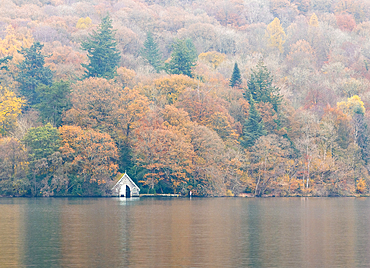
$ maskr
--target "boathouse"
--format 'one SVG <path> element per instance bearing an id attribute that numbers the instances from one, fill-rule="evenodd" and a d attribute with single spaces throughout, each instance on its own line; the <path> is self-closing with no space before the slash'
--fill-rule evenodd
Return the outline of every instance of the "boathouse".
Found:
<path id="1" fill-rule="evenodd" d="M 127 197 L 125 198 L 134 197 L 139 197 L 139 193 L 140 189 L 125 172 L 112 189 L 112 196 Z"/>

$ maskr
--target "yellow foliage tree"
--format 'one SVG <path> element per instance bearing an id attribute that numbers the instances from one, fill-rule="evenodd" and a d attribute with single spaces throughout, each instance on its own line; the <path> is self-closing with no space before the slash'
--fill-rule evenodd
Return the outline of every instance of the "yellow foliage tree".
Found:
<path id="1" fill-rule="evenodd" d="M 116 80 L 121 83 L 124 87 L 129 86 L 130 82 L 133 80 L 136 75 L 136 72 L 133 70 L 129 69 L 125 67 L 119 67 L 117 70 L 118 77 L 117 75 Z M 130 84 L 135 84 L 133 83 L 132 83 Z"/>
<path id="2" fill-rule="evenodd" d="M 145 86 L 143 89 L 144 93 L 148 98 L 149 100 L 154 101 L 156 105 L 163 107 L 168 104 L 174 104 L 177 100 L 180 94 L 184 92 L 188 88 L 194 89 L 198 87 L 198 82 L 190 77 L 183 75 L 169 75 L 171 76 L 161 78 L 154 80 L 153 84 L 149 86 Z"/>
<path id="3" fill-rule="evenodd" d="M 209 51 L 211 52 L 202 53 L 198 56 L 199 60 L 201 60 L 210 63 L 213 67 L 215 69 L 226 59 L 226 55 L 225 54 L 214 51 Z"/>
<path id="4" fill-rule="evenodd" d="M 353 96 L 347 99 L 347 101 L 344 101 L 337 103 L 337 107 L 341 110 L 346 114 L 348 115 L 359 114 L 364 114 L 365 112 L 365 110 L 364 103 L 362 102 L 360 97 L 356 95 Z"/>
<path id="5" fill-rule="evenodd" d="M 25 102 L 23 99 L 16 97 L 15 93 L 11 91 L 4 87 L 0 86 L 0 133 L 4 133 L 12 127 L 16 121 L 17 117 L 21 113 L 21 109 L 23 105 Z"/>
<path id="6" fill-rule="evenodd" d="M 92 23 L 92 20 L 88 17 L 84 18 L 80 18 L 77 23 L 76 26 L 76 28 L 81 29 L 86 29 L 90 27 L 91 27 Z"/>
<path id="7" fill-rule="evenodd" d="M 319 25 L 318 18 L 314 12 L 310 18 L 309 23 L 310 26 L 314 27 L 318 27 Z"/>
<path id="8" fill-rule="evenodd" d="M 19 62 L 22 58 L 21 54 L 17 51 L 20 51 L 22 47 L 28 48 L 32 46 L 33 40 L 31 33 L 28 30 L 26 34 L 23 34 L 15 31 L 15 29 L 10 25 L 9 25 L 6 30 L 7 35 L 6 35 L 4 39 L 0 40 L 0 56 L 3 57 L 8 56 L 12 56 L 15 61 L 15 62 Z"/>
<path id="9" fill-rule="evenodd" d="M 286 35 L 284 30 L 280 23 L 280 20 L 276 17 L 267 27 L 265 35 L 268 38 L 269 46 L 278 48 L 281 53 L 283 53 L 284 49 L 283 50 L 283 45 L 285 42 Z"/>
<path id="10" fill-rule="evenodd" d="M 363 194 L 366 190 L 367 186 L 366 181 L 362 178 L 359 180 L 358 180 L 356 188 L 357 193 Z"/>

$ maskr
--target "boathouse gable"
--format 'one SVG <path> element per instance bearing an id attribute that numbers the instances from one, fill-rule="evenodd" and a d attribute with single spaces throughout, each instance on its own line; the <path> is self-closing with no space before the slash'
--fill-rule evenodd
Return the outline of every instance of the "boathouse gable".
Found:
<path id="1" fill-rule="evenodd" d="M 125 197 L 138 197 L 139 195 L 140 189 L 132 180 L 126 173 L 122 175 L 122 176 L 114 186 L 112 189 L 112 196 Z"/>

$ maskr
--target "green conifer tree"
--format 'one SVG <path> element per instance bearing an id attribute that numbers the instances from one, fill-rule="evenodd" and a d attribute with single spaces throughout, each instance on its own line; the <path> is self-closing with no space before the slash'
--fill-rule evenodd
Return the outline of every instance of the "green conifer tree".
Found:
<path id="1" fill-rule="evenodd" d="M 66 110 L 67 110 L 71 107 L 71 103 L 69 97 L 70 91 L 71 91 L 69 83 L 64 81 L 60 81 L 52 84 L 52 86 L 41 85 L 35 90 L 38 94 L 39 99 L 39 103 L 34 107 L 39 110 L 39 114 L 41 119 L 43 123 L 51 123 L 56 127 L 60 126 L 62 122 L 62 118 Z"/>
<path id="2" fill-rule="evenodd" d="M 81 44 L 82 48 L 87 51 L 87 55 L 89 60 L 89 64 L 82 64 L 82 66 L 86 68 L 86 72 L 85 77 L 100 77 L 108 79 L 112 79 L 116 74 L 116 70 L 120 60 L 120 52 L 116 49 L 117 44 L 114 35 L 115 31 L 113 29 L 112 24 L 112 20 L 108 14 L 102 20 L 97 30 L 90 34 L 86 41 Z"/>
<path id="3" fill-rule="evenodd" d="M 251 76 L 247 83 L 247 87 L 244 96 L 249 101 L 251 95 L 254 101 L 258 103 L 260 102 L 271 103 L 276 113 L 277 111 L 282 99 L 279 93 L 280 89 L 272 85 L 273 80 L 270 73 L 267 68 L 261 60 L 256 67 L 252 72 Z"/>
<path id="4" fill-rule="evenodd" d="M 250 101 L 249 118 L 246 120 L 243 131 L 243 140 L 242 142 L 243 146 L 247 148 L 253 146 L 258 138 L 264 135 L 266 135 L 266 131 L 264 129 L 264 123 L 258 111 L 255 107 L 255 102 L 252 96 L 249 97 Z"/>
<path id="5" fill-rule="evenodd" d="M 240 71 L 238 67 L 237 63 L 235 63 L 232 75 L 230 81 L 229 85 L 232 87 L 239 87 L 241 85 L 242 81 Z"/>
<path id="6" fill-rule="evenodd" d="M 191 70 L 195 65 L 197 57 L 197 53 L 195 47 L 193 43 L 189 38 L 184 40 L 178 40 L 173 46 L 173 51 L 171 55 L 171 58 L 169 62 L 165 63 L 165 68 L 168 73 L 173 74 L 183 74 L 188 76 L 193 77 Z"/>
<path id="7" fill-rule="evenodd" d="M 159 72 L 161 68 L 162 63 L 161 62 L 161 58 L 159 50 L 158 45 L 154 40 L 151 32 L 147 32 L 147 37 L 144 43 L 144 47 L 141 51 L 142 56 L 144 57 L 149 64 L 153 66 L 156 71 Z"/>
<path id="8" fill-rule="evenodd" d="M 45 62 L 45 56 L 41 54 L 41 52 L 43 45 L 38 42 L 34 42 L 30 48 L 22 48 L 21 53 L 25 57 L 24 61 L 17 65 L 19 72 L 16 80 L 19 84 L 19 90 L 22 95 L 25 96 L 28 101 L 29 106 L 33 107 L 32 106 L 38 103 L 38 95 L 35 89 L 41 84 L 48 86 L 52 84 L 53 73 L 49 68 L 44 66 Z"/>

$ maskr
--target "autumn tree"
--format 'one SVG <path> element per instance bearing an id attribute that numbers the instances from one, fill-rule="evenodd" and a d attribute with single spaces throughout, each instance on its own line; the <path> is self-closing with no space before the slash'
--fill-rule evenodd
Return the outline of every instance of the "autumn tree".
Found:
<path id="1" fill-rule="evenodd" d="M 316 14 L 314 13 L 313 13 L 310 18 L 309 23 L 310 26 L 314 27 L 318 27 L 319 25 L 318 18 Z"/>
<path id="2" fill-rule="evenodd" d="M 175 192 L 180 191 L 188 182 L 192 173 L 194 152 L 191 144 L 186 136 L 178 130 L 168 127 L 163 122 L 154 112 L 142 120 L 141 125 L 135 130 L 135 134 L 133 152 L 136 165 L 145 169 L 146 171 L 141 182 L 145 185 L 154 190 L 156 186 L 160 183 Z"/>
<path id="3" fill-rule="evenodd" d="M 251 149 L 251 165 L 250 174 L 252 182 L 250 186 L 253 190 L 255 196 L 261 196 L 268 190 L 278 192 L 283 179 L 289 165 L 289 159 L 291 156 L 291 152 L 288 140 L 285 139 L 276 135 L 268 135 L 262 137 L 256 141 L 255 145 Z"/>
<path id="4" fill-rule="evenodd" d="M 224 106 L 228 105 L 222 99 L 215 97 L 208 93 L 200 90 L 199 89 L 195 90 L 188 89 L 180 96 L 178 106 L 186 111 L 190 115 L 191 120 L 208 127 L 218 133 L 222 139 L 232 141 L 238 138 L 234 127 L 234 119 L 230 115 Z"/>
<path id="5" fill-rule="evenodd" d="M 165 68 L 168 73 L 173 74 L 181 74 L 186 75 L 193 78 L 192 71 L 192 67 L 195 67 L 195 62 L 197 58 L 197 53 L 194 46 L 192 41 L 189 39 L 184 39 L 182 40 L 178 40 L 173 46 L 173 51 L 170 58 L 168 62 L 165 62 Z"/>
<path id="6" fill-rule="evenodd" d="M 299 116 L 300 125 L 299 127 L 300 131 L 300 135 L 296 142 L 296 146 L 300 151 L 302 158 L 302 170 L 303 168 L 302 177 L 302 187 L 308 189 L 310 185 L 311 176 L 312 164 L 318 153 L 317 145 L 316 141 L 317 141 L 318 124 L 317 119 L 314 114 L 313 114 L 308 111 L 303 111 Z"/>
<path id="7" fill-rule="evenodd" d="M 77 126 L 63 126 L 59 128 L 61 140 L 61 146 L 60 150 L 64 161 L 69 173 L 73 178 L 71 179 L 72 187 L 84 187 L 84 183 L 95 185 L 97 187 L 100 185 L 104 185 L 112 180 L 117 171 L 117 161 L 118 155 L 117 148 L 112 138 L 108 134 L 95 131 L 90 129 L 84 130 Z M 88 185 L 81 194 L 89 194 Z"/>
<path id="8" fill-rule="evenodd" d="M 113 81 L 109 81 L 103 78 L 88 78 L 73 85 L 72 89 L 71 98 L 72 108 L 66 113 L 65 122 L 85 128 L 91 128 L 96 130 L 100 130 L 104 132 L 112 133 L 118 119 L 118 113 L 120 110 L 120 102 L 123 91 L 118 84 L 114 84 Z"/>
<path id="9" fill-rule="evenodd" d="M 193 162 L 194 167 L 193 170 L 192 178 L 189 182 L 191 189 L 195 195 L 213 196 L 216 195 L 225 195 L 226 191 L 226 186 L 220 175 L 223 171 L 222 168 L 225 163 L 224 155 L 226 147 L 224 143 L 217 134 L 216 132 L 205 126 L 197 125 L 193 125 L 190 132 L 191 138 L 191 142 L 194 149 L 195 155 Z"/>
<path id="10" fill-rule="evenodd" d="M 23 62 L 18 65 L 19 72 L 16 80 L 19 84 L 19 91 L 27 100 L 30 107 L 38 103 L 38 94 L 36 90 L 39 85 L 52 86 L 53 72 L 47 67 L 45 67 L 45 57 L 42 52 L 43 45 L 38 42 L 34 42 L 30 48 L 22 48 L 21 53 L 25 58 Z"/>
<path id="11" fill-rule="evenodd" d="M 89 78 L 77 83 L 72 87 L 71 100 L 72 105 L 71 109 L 67 111 L 64 120 L 65 123 L 78 126 L 84 129 L 90 129 L 107 133 L 113 138 L 119 150 L 119 155 L 120 159 L 119 164 L 123 171 L 131 166 L 131 143 L 130 136 L 137 126 L 140 119 L 144 118 L 149 108 L 149 103 L 148 98 L 143 95 L 136 89 L 127 88 L 123 89 L 121 84 L 101 78 Z"/>
<path id="12" fill-rule="evenodd" d="M 81 29 L 85 29 L 91 27 L 92 23 L 92 19 L 91 21 L 90 17 L 85 17 L 87 18 L 79 18 L 79 19 L 76 25 L 76 28 Z"/>
<path id="13" fill-rule="evenodd" d="M 52 123 L 53 126 L 60 126 L 62 122 L 62 119 L 66 112 L 71 106 L 69 97 L 70 91 L 70 86 L 68 82 L 62 81 L 54 82 L 51 86 L 41 85 L 36 89 L 39 101 L 35 106 L 40 113 L 41 120 L 45 123 L 48 122 Z"/>
<path id="14" fill-rule="evenodd" d="M 5 195 L 21 196 L 27 194 L 29 187 L 29 182 L 27 178 L 28 164 L 28 157 L 27 152 L 23 144 L 18 140 L 14 138 L 6 137 L 4 138 L 0 138 L 0 194 Z"/>
<path id="15" fill-rule="evenodd" d="M 242 81 L 240 71 L 238 67 L 237 63 L 235 63 L 232 75 L 230 81 L 229 85 L 232 87 L 239 87 L 241 85 Z"/>
<path id="16" fill-rule="evenodd" d="M 315 66 L 316 57 L 314 49 L 311 46 L 307 41 L 303 40 L 299 40 L 294 44 L 290 46 L 290 51 L 286 58 L 290 64 L 294 67 L 298 66 L 303 68 L 307 68 Z"/>
<path id="17" fill-rule="evenodd" d="M 0 138 L 0 181 L 7 180 L 14 180 L 24 178 L 26 177 L 28 164 L 28 158 L 26 149 L 22 143 L 18 140 L 10 137 Z"/>
<path id="18" fill-rule="evenodd" d="M 165 106 L 167 104 L 173 104 L 177 102 L 179 97 L 185 90 L 189 88 L 194 89 L 198 87 L 198 82 L 190 77 L 181 74 L 179 75 L 171 75 L 167 77 L 159 78 L 154 80 L 152 84 L 144 87 L 143 90 L 144 94 L 158 106 L 161 107 Z"/>
<path id="19" fill-rule="evenodd" d="M 8 25 L 6 29 L 6 35 L 4 39 L 0 39 L 0 56 L 6 57 L 9 56 L 13 57 L 13 58 L 17 64 L 20 59 L 21 59 L 19 52 L 23 48 L 28 48 L 32 46 L 33 40 L 32 35 L 30 31 L 28 31 L 25 33 L 21 33 L 16 31 L 14 27 L 12 25 Z"/>
<path id="20" fill-rule="evenodd" d="M 211 51 L 207 52 L 199 54 L 198 59 L 210 63 L 214 69 L 218 69 L 217 68 L 220 64 L 226 60 L 226 55 L 222 53 L 215 51 Z"/>
<path id="21" fill-rule="evenodd" d="M 82 64 L 82 66 L 86 68 L 85 77 L 100 77 L 104 78 L 111 79 L 116 75 L 116 70 L 119 64 L 120 58 L 120 54 L 116 47 L 117 45 L 114 35 L 115 31 L 113 29 L 112 24 L 112 20 L 108 14 L 107 16 L 103 17 L 101 23 L 98 27 L 96 31 L 94 30 L 92 34 L 90 34 L 86 41 L 82 42 L 81 47 L 87 52 L 87 56 L 89 60 L 89 64 Z"/>
<path id="22" fill-rule="evenodd" d="M 149 64 L 153 66 L 156 71 L 159 72 L 162 66 L 161 59 L 160 51 L 159 50 L 158 45 L 154 40 L 153 36 L 151 32 L 147 32 L 147 37 L 144 43 L 144 47 L 142 49 L 141 53 L 142 55 Z"/>
<path id="23" fill-rule="evenodd" d="M 352 15 L 348 14 L 340 14 L 336 15 L 337 24 L 339 28 L 343 31 L 350 32 L 356 27 L 356 23 Z"/>
<path id="24" fill-rule="evenodd" d="M 367 123 L 366 123 L 364 115 L 366 110 L 363 102 L 359 96 L 355 95 L 345 101 L 337 103 L 337 107 L 350 117 L 352 119 L 353 131 L 353 139 L 361 149 L 362 158 L 367 166 L 370 161 L 370 135 Z"/>
<path id="25" fill-rule="evenodd" d="M 276 18 L 267 26 L 266 33 L 267 34 L 265 34 L 268 39 L 269 46 L 274 47 L 276 47 L 282 54 L 284 51 L 283 44 L 285 43 L 286 35 L 284 30 L 278 18 Z"/>
<path id="26" fill-rule="evenodd" d="M 108 133 L 114 137 L 121 136 L 126 137 L 135 126 L 135 123 L 145 114 L 148 109 L 148 99 L 142 95 L 135 89 L 131 89 L 127 88 L 123 90 L 120 85 L 102 78 L 89 78 L 75 84 L 72 88 L 71 98 L 72 108 L 66 112 L 65 122 L 85 128 L 90 128 Z"/>
<path id="27" fill-rule="evenodd" d="M 21 114 L 22 110 L 22 106 L 24 105 L 25 101 L 21 98 L 16 97 L 15 93 L 11 91 L 4 87 L 0 86 L 0 134 L 4 134 L 8 131 L 15 125 L 17 117 Z"/>
<path id="28" fill-rule="evenodd" d="M 347 99 L 347 101 L 344 101 L 337 103 L 337 107 L 343 111 L 345 113 L 352 116 L 352 115 L 357 114 L 365 114 L 365 109 L 364 104 L 360 97 L 356 95 L 353 96 Z"/>

